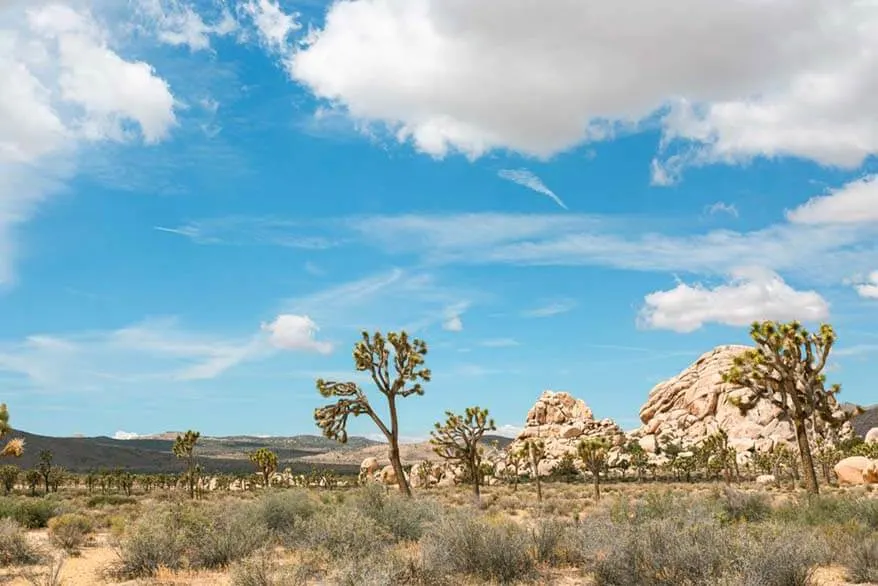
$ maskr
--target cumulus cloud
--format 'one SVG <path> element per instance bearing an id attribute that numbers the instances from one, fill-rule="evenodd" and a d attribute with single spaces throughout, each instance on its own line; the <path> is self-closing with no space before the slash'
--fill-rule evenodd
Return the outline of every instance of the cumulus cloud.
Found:
<path id="1" fill-rule="evenodd" d="M 568 209 L 565 203 L 551 190 L 546 186 L 540 178 L 530 171 L 526 169 L 518 169 L 514 170 L 508 169 L 499 171 L 498 176 L 503 179 L 507 180 L 527 188 L 546 196 L 553 200 L 558 206 L 564 209 Z"/>
<path id="2" fill-rule="evenodd" d="M 13 264 L 17 250 L 13 230 L 28 219 L 43 200 L 63 189 L 65 181 L 75 173 L 75 152 L 83 143 L 124 142 L 139 138 L 150 144 L 166 139 L 176 123 L 175 100 L 166 81 L 158 76 L 150 64 L 137 60 L 127 60 L 110 47 L 108 31 L 87 10 L 59 4 L 13 0 L 0 4 L 0 84 L 0 283 L 9 283 L 14 279 Z"/>
<path id="3" fill-rule="evenodd" d="M 437 157 L 456 150 L 474 158 L 494 149 L 507 149 L 538 157 L 548 157 L 587 141 L 603 140 L 659 120 L 664 134 L 655 165 L 671 183 L 685 166 L 718 162 L 735 163 L 757 156 L 794 156 L 851 168 L 878 151 L 878 111 L 874 96 L 878 83 L 878 5 L 852 0 L 790 0 L 723 2 L 676 0 L 672 8 L 649 0 L 575 1 L 361 0 L 331 4 L 322 27 L 309 33 L 301 49 L 284 53 L 291 77 L 359 122 L 387 124 L 401 141 L 412 141 L 419 150 Z"/>
<path id="4" fill-rule="evenodd" d="M 802 205 L 787 213 L 788 219 L 792 222 L 806 224 L 855 224 L 878 223 L 878 176 L 870 175 L 861 179 L 850 182 L 839 188 L 833 190 L 828 194 L 812 198 Z"/>
<path id="5" fill-rule="evenodd" d="M 778 274 L 762 269 L 747 268 L 734 271 L 729 282 L 711 289 L 698 284 L 692 285 L 681 283 L 671 290 L 654 292 L 646 296 L 639 318 L 640 323 L 646 327 L 656 329 L 666 329 L 684 333 L 695 331 L 709 322 L 732 326 L 746 326 L 754 321 L 768 319 L 784 321 L 794 320 L 813 321 L 826 319 L 829 314 L 829 304 L 815 291 L 798 291 L 792 288 Z"/>
<path id="6" fill-rule="evenodd" d="M 505 424 L 497 426 L 497 429 L 493 433 L 500 436 L 510 438 L 516 438 L 523 431 L 524 427 L 509 424 Z"/>
<path id="7" fill-rule="evenodd" d="M 319 330 L 318 326 L 310 317 L 303 315 L 280 314 L 272 322 L 262 324 L 262 330 L 268 332 L 270 341 L 273 346 L 281 349 L 303 351 L 311 351 L 323 354 L 328 354 L 332 352 L 333 347 L 331 343 L 315 340 L 316 335 Z"/>
<path id="8" fill-rule="evenodd" d="M 878 271 L 874 271 L 861 283 L 855 285 L 855 289 L 861 297 L 871 299 L 878 299 Z"/>
<path id="9" fill-rule="evenodd" d="M 119 430 L 113 435 L 113 439 L 120 440 L 131 440 L 141 438 L 140 434 Z"/>
<path id="10" fill-rule="evenodd" d="M 450 317 L 443 322 L 442 327 L 445 331 L 459 332 L 463 330 L 463 323 L 461 318 L 458 314 Z"/>

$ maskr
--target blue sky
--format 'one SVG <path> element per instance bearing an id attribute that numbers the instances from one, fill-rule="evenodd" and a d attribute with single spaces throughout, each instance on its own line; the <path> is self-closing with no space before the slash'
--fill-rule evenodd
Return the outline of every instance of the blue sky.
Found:
<path id="1" fill-rule="evenodd" d="M 830 374 L 851 402 L 876 403 L 874 360 L 878 354 L 878 104 L 878 8 L 853 1 L 724 3 L 678 0 L 662 11 L 647 0 L 560 2 L 429 0 L 282 1 L 66 0 L 55 2 L 11 0 L 0 12 L 0 169 L 0 382 L 16 428 L 53 435 L 139 433 L 195 428 L 209 435 L 315 433 L 312 410 L 321 404 L 314 378 L 355 378 L 350 350 L 362 329 L 407 329 L 428 342 L 434 378 L 423 397 L 404 402 L 403 435 L 422 438 L 445 410 L 485 405 L 508 433 L 523 424 L 527 410 L 543 389 L 567 390 L 584 399 L 596 413 L 632 429 L 649 390 L 718 344 L 745 343 L 752 319 L 830 321 L 840 336 Z M 368 421 L 356 421 L 351 433 L 374 434 Z"/>

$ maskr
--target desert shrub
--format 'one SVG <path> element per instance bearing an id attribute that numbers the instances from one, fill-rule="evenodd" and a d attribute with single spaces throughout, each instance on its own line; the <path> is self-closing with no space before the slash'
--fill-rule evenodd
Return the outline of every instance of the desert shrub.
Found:
<path id="1" fill-rule="evenodd" d="M 846 496 L 824 495 L 806 497 L 780 506 L 775 512 L 774 517 L 785 522 L 809 526 L 820 526 L 824 525 L 856 523 L 873 530 L 878 530 L 878 499 L 859 499 Z"/>
<path id="2" fill-rule="evenodd" d="M 313 516 L 316 507 L 306 491 L 293 490 L 273 493 L 260 499 L 254 504 L 256 516 L 270 533 L 287 544 L 294 542 L 301 534 L 306 521 Z"/>
<path id="3" fill-rule="evenodd" d="M 746 537 L 741 545 L 738 564 L 739 577 L 736 582 L 742 586 L 805 586 L 809 584 L 817 566 L 828 561 L 828 547 L 812 534 L 793 530 L 789 527 L 776 527 L 766 531 L 753 534 Z"/>
<path id="4" fill-rule="evenodd" d="M 846 562 L 847 572 L 847 579 L 854 583 L 878 583 L 878 536 L 873 534 L 865 537 L 854 542 L 849 550 Z"/>
<path id="5" fill-rule="evenodd" d="M 136 498 L 123 495 L 111 494 L 97 494 L 88 498 L 85 505 L 89 508 L 110 507 L 116 506 L 136 504 L 137 502 Z"/>
<path id="6" fill-rule="evenodd" d="M 433 503 L 387 494 L 383 487 L 374 483 L 362 488 L 355 499 L 349 505 L 360 511 L 390 533 L 396 541 L 417 540 L 423 535 L 425 524 L 437 516 L 436 508 Z"/>
<path id="7" fill-rule="evenodd" d="M 8 518 L 4 518 L 0 520 L 0 566 L 19 565 L 32 565 L 40 562 L 41 557 L 34 547 L 29 543 L 22 527 L 14 521 Z"/>
<path id="8" fill-rule="evenodd" d="M 10 518 L 25 528 L 30 529 L 45 528 L 50 519 L 60 513 L 58 502 L 46 499 L 37 499 L 26 497 L 10 497 L 8 498 L 0 498 L 0 518 Z"/>
<path id="9" fill-rule="evenodd" d="M 253 556 L 240 561 L 232 567 L 231 576 L 231 586 L 296 586 L 307 583 L 307 576 L 306 572 L 297 571 L 303 567 L 302 565 L 295 569 L 282 567 L 278 564 L 270 551 L 263 550 Z"/>
<path id="10" fill-rule="evenodd" d="M 93 526 L 90 519 L 81 514 L 69 513 L 50 519 L 48 523 L 49 532 L 49 537 L 54 544 L 68 553 L 73 553 L 78 552 L 85 542 L 87 537 L 93 530 Z"/>
<path id="11" fill-rule="evenodd" d="M 593 557 L 592 565 L 595 581 L 598 585 L 629 586 L 673 586 L 683 584 L 708 585 L 725 572 L 734 557 L 729 532 L 715 522 L 665 519 L 652 519 L 636 525 L 619 527 L 618 536 L 609 547 Z"/>
<path id="12" fill-rule="evenodd" d="M 350 557 L 355 558 L 364 558 L 374 551 L 387 545 L 389 537 L 383 529 L 370 518 L 355 509 L 337 507 L 313 516 L 306 524 L 304 535 L 307 542 L 311 547 L 322 550 L 334 558 Z"/>
<path id="13" fill-rule="evenodd" d="M 767 495 L 759 492 L 745 492 L 726 487 L 719 499 L 719 506 L 720 510 L 718 516 L 720 520 L 728 522 L 733 521 L 758 522 L 766 519 L 771 515 L 772 509 Z"/>
<path id="14" fill-rule="evenodd" d="M 143 577 L 155 575 L 159 568 L 178 569 L 182 566 L 185 550 L 185 544 L 179 529 L 179 524 L 170 510 L 160 509 L 147 513 L 129 528 L 124 539 L 118 543 L 117 552 L 120 560 L 117 572 L 126 577 Z"/>
<path id="15" fill-rule="evenodd" d="M 506 583 L 530 577 L 534 571 L 534 561 L 530 554 L 530 538 L 525 530 L 511 522 L 490 522 L 483 517 L 461 514 L 447 514 L 430 528 L 421 542 L 422 559 L 424 571 L 439 576 L 453 572 Z"/>
<path id="16" fill-rule="evenodd" d="M 555 565 L 569 560 L 571 556 L 568 551 L 568 534 L 570 530 L 570 525 L 553 518 L 540 518 L 530 532 L 534 557 L 537 562 Z"/>
<path id="17" fill-rule="evenodd" d="M 441 576 L 436 576 L 425 573 L 423 569 L 412 560 L 395 551 L 390 551 L 371 555 L 364 558 L 347 560 L 332 574 L 332 583 L 341 586 L 389 586 L 419 584 L 439 585 L 444 582 Z"/>
<path id="18" fill-rule="evenodd" d="M 248 508 L 234 507 L 208 509 L 188 516 L 184 524 L 184 538 L 189 550 L 189 565 L 198 568 L 224 568 L 233 562 L 247 557 L 266 543 L 268 539 L 268 532 L 258 519 L 253 516 Z"/>

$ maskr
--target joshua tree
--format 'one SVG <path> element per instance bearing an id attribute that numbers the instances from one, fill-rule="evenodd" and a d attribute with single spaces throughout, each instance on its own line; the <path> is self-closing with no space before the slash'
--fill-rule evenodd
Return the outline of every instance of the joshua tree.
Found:
<path id="1" fill-rule="evenodd" d="M 725 430 L 721 429 L 706 438 L 701 447 L 701 454 L 703 458 L 706 472 L 708 476 L 713 477 L 717 471 L 721 471 L 727 484 L 731 483 L 733 477 L 738 480 L 737 461 L 737 455 L 735 449 L 728 444 L 728 435 Z"/>
<path id="2" fill-rule="evenodd" d="M 516 450 L 512 450 L 507 454 L 506 461 L 505 475 L 513 482 L 513 492 L 517 492 L 519 481 L 519 476 L 522 465 L 527 461 L 528 457 L 527 453 L 520 449 Z"/>
<path id="3" fill-rule="evenodd" d="M 587 470 L 592 474 L 596 501 L 600 501 L 600 474 L 606 469 L 610 446 L 610 443 L 604 438 L 590 438 L 579 442 L 577 449 L 577 454 Z"/>
<path id="4" fill-rule="evenodd" d="M 435 453 L 445 460 L 464 464 L 473 486 L 474 496 L 477 502 L 480 497 L 481 463 L 481 451 L 479 443 L 485 433 L 496 429 L 494 420 L 489 418 L 488 410 L 475 406 L 467 408 L 462 416 L 449 411 L 445 412 L 447 417 L 444 424 L 436 423 L 435 428 L 431 433 L 431 442 Z"/>
<path id="5" fill-rule="evenodd" d="M 50 493 L 50 484 L 52 472 L 52 465 L 53 455 L 50 450 L 42 450 L 39 454 L 38 470 L 42 478 L 44 485 L 46 494 Z"/>
<path id="6" fill-rule="evenodd" d="M 543 460 L 545 456 L 545 445 L 542 440 L 533 438 L 525 440 L 522 450 L 526 453 L 531 467 L 531 471 L 536 483 L 538 502 L 542 502 L 541 478 L 539 471 L 539 465 Z"/>
<path id="7" fill-rule="evenodd" d="M 647 453 L 637 440 L 631 440 L 623 449 L 623 453 L 627 454 L 629 457 L 631 465 L 635 470 L 637 475 L 637 479 L 639 482 L 643 480 L 643 473 L 648 468 L 649 458 Z"/>
<path id="8" fill-rule="evenodd" d="M 25 480 L 27 484 L 30 489 L 31 496 L 35 496 L 37 487 L 41 483 L 42 475 L 38 469 L 29 469 L 25 474 Z"/>
<path id="9" fill-rule="evenodd" d="M 270 485 L 270 479 L 272 474 L 277 471 L 278 463 L 278 459 L 276 454 L 267 448 L 263 447 L 249 454 L 249 459 L 257 468 L 262 475 L 263 479 L 263 486 L 267 489 Z"/>
<path id="10" fill-rule="evenodd" d="M 388 402 L 389 424 L 381 419 L 360 387 L 355 382 L 337 382 L 318 379 L 315 386 L 324 398 L 337 397 L 337 402 L 316 409 L 314 415 L 316 423 L 326 437 L 345 443 L 347 439 L 346 425 L 349 416 L 368 415 L 387 439 L 389 444 L 388 456 L 395 473 L 400 490 L 405 496 L 411 496 L 411 490 L 402 466 L 399 449 L 399 426 L 396 400 L 414 395 L 423 395 L 424 391 L 420 381 L 429 382 L 431 375 L 430 370 L 424 367 L 427 344 L 419 339 L 411 339 L 404 331 L 400 333 L 390 332 L 386 338 L 378 331 L 371 338 L 367 332 L 362 332 L 362 339 L 354 347 L 353 354 L 356 370 L 369 373 L 379 391 Z"/>
<path id="11" fill-rule="evenodd" d="M 173 453 L 177 458 L 184 459 L 186 464 L 186 480 L 188 485 L 190 498 L 195 499 L 195 491 L 197 467 L 195 449 L 200 436 L 200 432 L 189 430 L 183 435 L 178 435 L 172 449 Z"/>
<path id="12" fill-rule="evenodd" d="M 836 426 L 837 401 L 834 396 L 841 390 L 838 384 L 826 389 L 823 371 L 836 338 L 833 328 L 827 324 L 821 325 L 818 332 L 810 333 L 797 322 L 782 324 L 767 321 L 753 324 L 750 334 L 757 346 L 735 358 L 732 368 L 723 374 L 723 381 L 748 389 L 751 394 L 737 401 L 738 408 L 745 413 L 755 407 L 759 400 L 768 400 L 790 419 L 794 427 L 807 491 L 814 494 L 819 492 L 809 439 L 808 422 L 823 421 Z"/>
<path id="13" fill-rule="evenodd" d="M 20 473 L 20 469 L 14 465 L 4 465 L 0 467 L 0 479 L 4 488 L 5 493 L 7 494 L 13 490 L 18 480 Z"/>
<path id="14" fill-rule="evenodd" d="M 19 438 L 12 438 L 0 451 L 0 456 L 4 456 L 19 457 L 23 455 L 25 443 L 23 439 Z M 9 413 L 6 403 L 0 404 L 0 439 L 5 438 L 12 430 L 9 421 Z"/>

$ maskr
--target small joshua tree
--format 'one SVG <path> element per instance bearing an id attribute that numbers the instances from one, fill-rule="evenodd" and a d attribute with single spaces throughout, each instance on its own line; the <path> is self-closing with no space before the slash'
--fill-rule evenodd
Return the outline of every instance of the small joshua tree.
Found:
<path id="1" fill-rule="evenodd" d="M 517 492 L 519 481 L 520 472 L 522 467 L 528 460 L 528 455 L 524 450 L 519 449 L 515 450 L 511 450 L 507 455 L 506 460 L 505 476 L 513 482 L 513 492 Z"/>
<path id="2" fill-rule="evenodd" d="M 593 478 L 595 497 L 596 502 L 600 500 L 600 475 L 606 468 L 610 447 L 610 443 L 604 438 L 590 438 L 579 442 L 577 449 L 577 455 Z"/>
<path id="3" fill-rule="evenodd" d="M 20 475 L 20 469 L 14 465 L 4 465 L 0 467 L 0 483 L 1 481 L 6 494 L 10 493 L 15 487 Z"/>
<path id="4" fill-rule="evenodd" d="M 524 443 L 522 448 L 527 457 L 531 467 L 531 471 L 536 483 L 538 502 L 542 502 L 541 478 L 539 471 L 539 465 L 545 457 L 545 445 L 542 440 L 534 438 L 528 438 Z"/>
<path id="5" fill-rule="evenodd" d="M 51 484 L 53 453 L 49 450 L 44 450 L 39 452 L 38 470 L 40 474 L 44 484 L 46 494 L 50 493 Z"/>
<path id="6" fill-rule="evenodd" d="M 197 473 L 196 449 L 197 443 L 200 437 L 200 432 L 189 430 L 184 434 L 177 436 L 172 449 L 173 453 L 177 458 L 185 460 L 186 468 L 185 476 L 188 486 L 189 494 L 191 499 L 195 498 L 196 477 Z"/>
<path id="7" fill-rule="evenodd" d="M 29 469 L 25 474 L 25 479 L 26 483 L 29 487 L 31 496 L 35 496 L 37 487 L 40 483 L 42 479 L 42 475 L 38 469 Z"/>
<path id="8" fill-rule="evenodd" d="M 631 440 L 623 449 L 623 453 L 628 455 L 631 466 L 635 469 L 637 475 L 637 479 L 639 482 L 643 480 L 643 473 L 648 468 L 649 458 L 647 453 L 637 440 Z"/>
<path id="9" fill-rule="evenodd" d="M 257 468 L 262 475 L 263 479 L 263 486 L 267 489 L 270 485 L 270 479 L 272 474 L 277 471 L 278 463 L 278 459 L 276 454 L 267 448 L 262 447 L 249 454 L 249 459 Z"/>
<path id="10" fill-rule="evenodd" d="M 807 426 L 819 420 L 835 425 L 837 406 L 835 396 L 840 390 L 838 384 L 826 389 L 823 371 L 837 336 L 830 325 L 824 323 L 816 333 L 810 333 L 797 322 L 782 324 L 766 321 L 752 325 L 750 334 L 757 346 L 734 358 L 733 367 L 723 374 L 723 381 L 750 390 L 750 395 L 737 400 L 737 406 L 744 413 L 754 408 L 760 400 L 768 400 L 782 412 L 793 424 L 802 465 L 806 490 L 813 494 L 819 493 Z"/>
<path id="11" fill-rule="evenodd" d="M 389 424 L 381 419 L 360 387 L 355 382 L 337 382 L 318 379 L 315 386 L 324 398 L 337 397 L 337 402 L 316 409 L 314 415 L 316 423 L 326 437 L 346 444 L 347 438 L 346 424 L 349 416 L 368 415 L 387 439 L 389 446 L 388 455 L 402 493 L 410 498 L 411 490 L 402 465 L 399 448 L 399 429 L 397 399 L 424 394 L 421 382 L 429 382 L 431 377 L 430 370 L 424 367 L 427 345 L 421 339 L 410 339 L 404 331 L 400 333 L 391 332 L 385 337 L 378 331 L 371 336 L 366 332 L 362 332 L 362 338 L 354 347 L 353 354 L 356 370 L 369 373 L 374 383 L 387 402 L 389 418 Z"/>
<path id="12" fill-rule="evenodd" d="M 479 443 L 485 433 L 497 429 L 493 420 L 489 418 L 488 410 L 474 406 L 466 408 L 463 415 L 446 412 L 447 419 L 444 424 L 436 423 L 435 428 L 431 433 L 431 443 L 436 454 L 447 461 L 458 462 L 465 466 L 468 476 L 472 483 L 476 502 L 480 497 L 481 463 L 481 451 Z"/>

